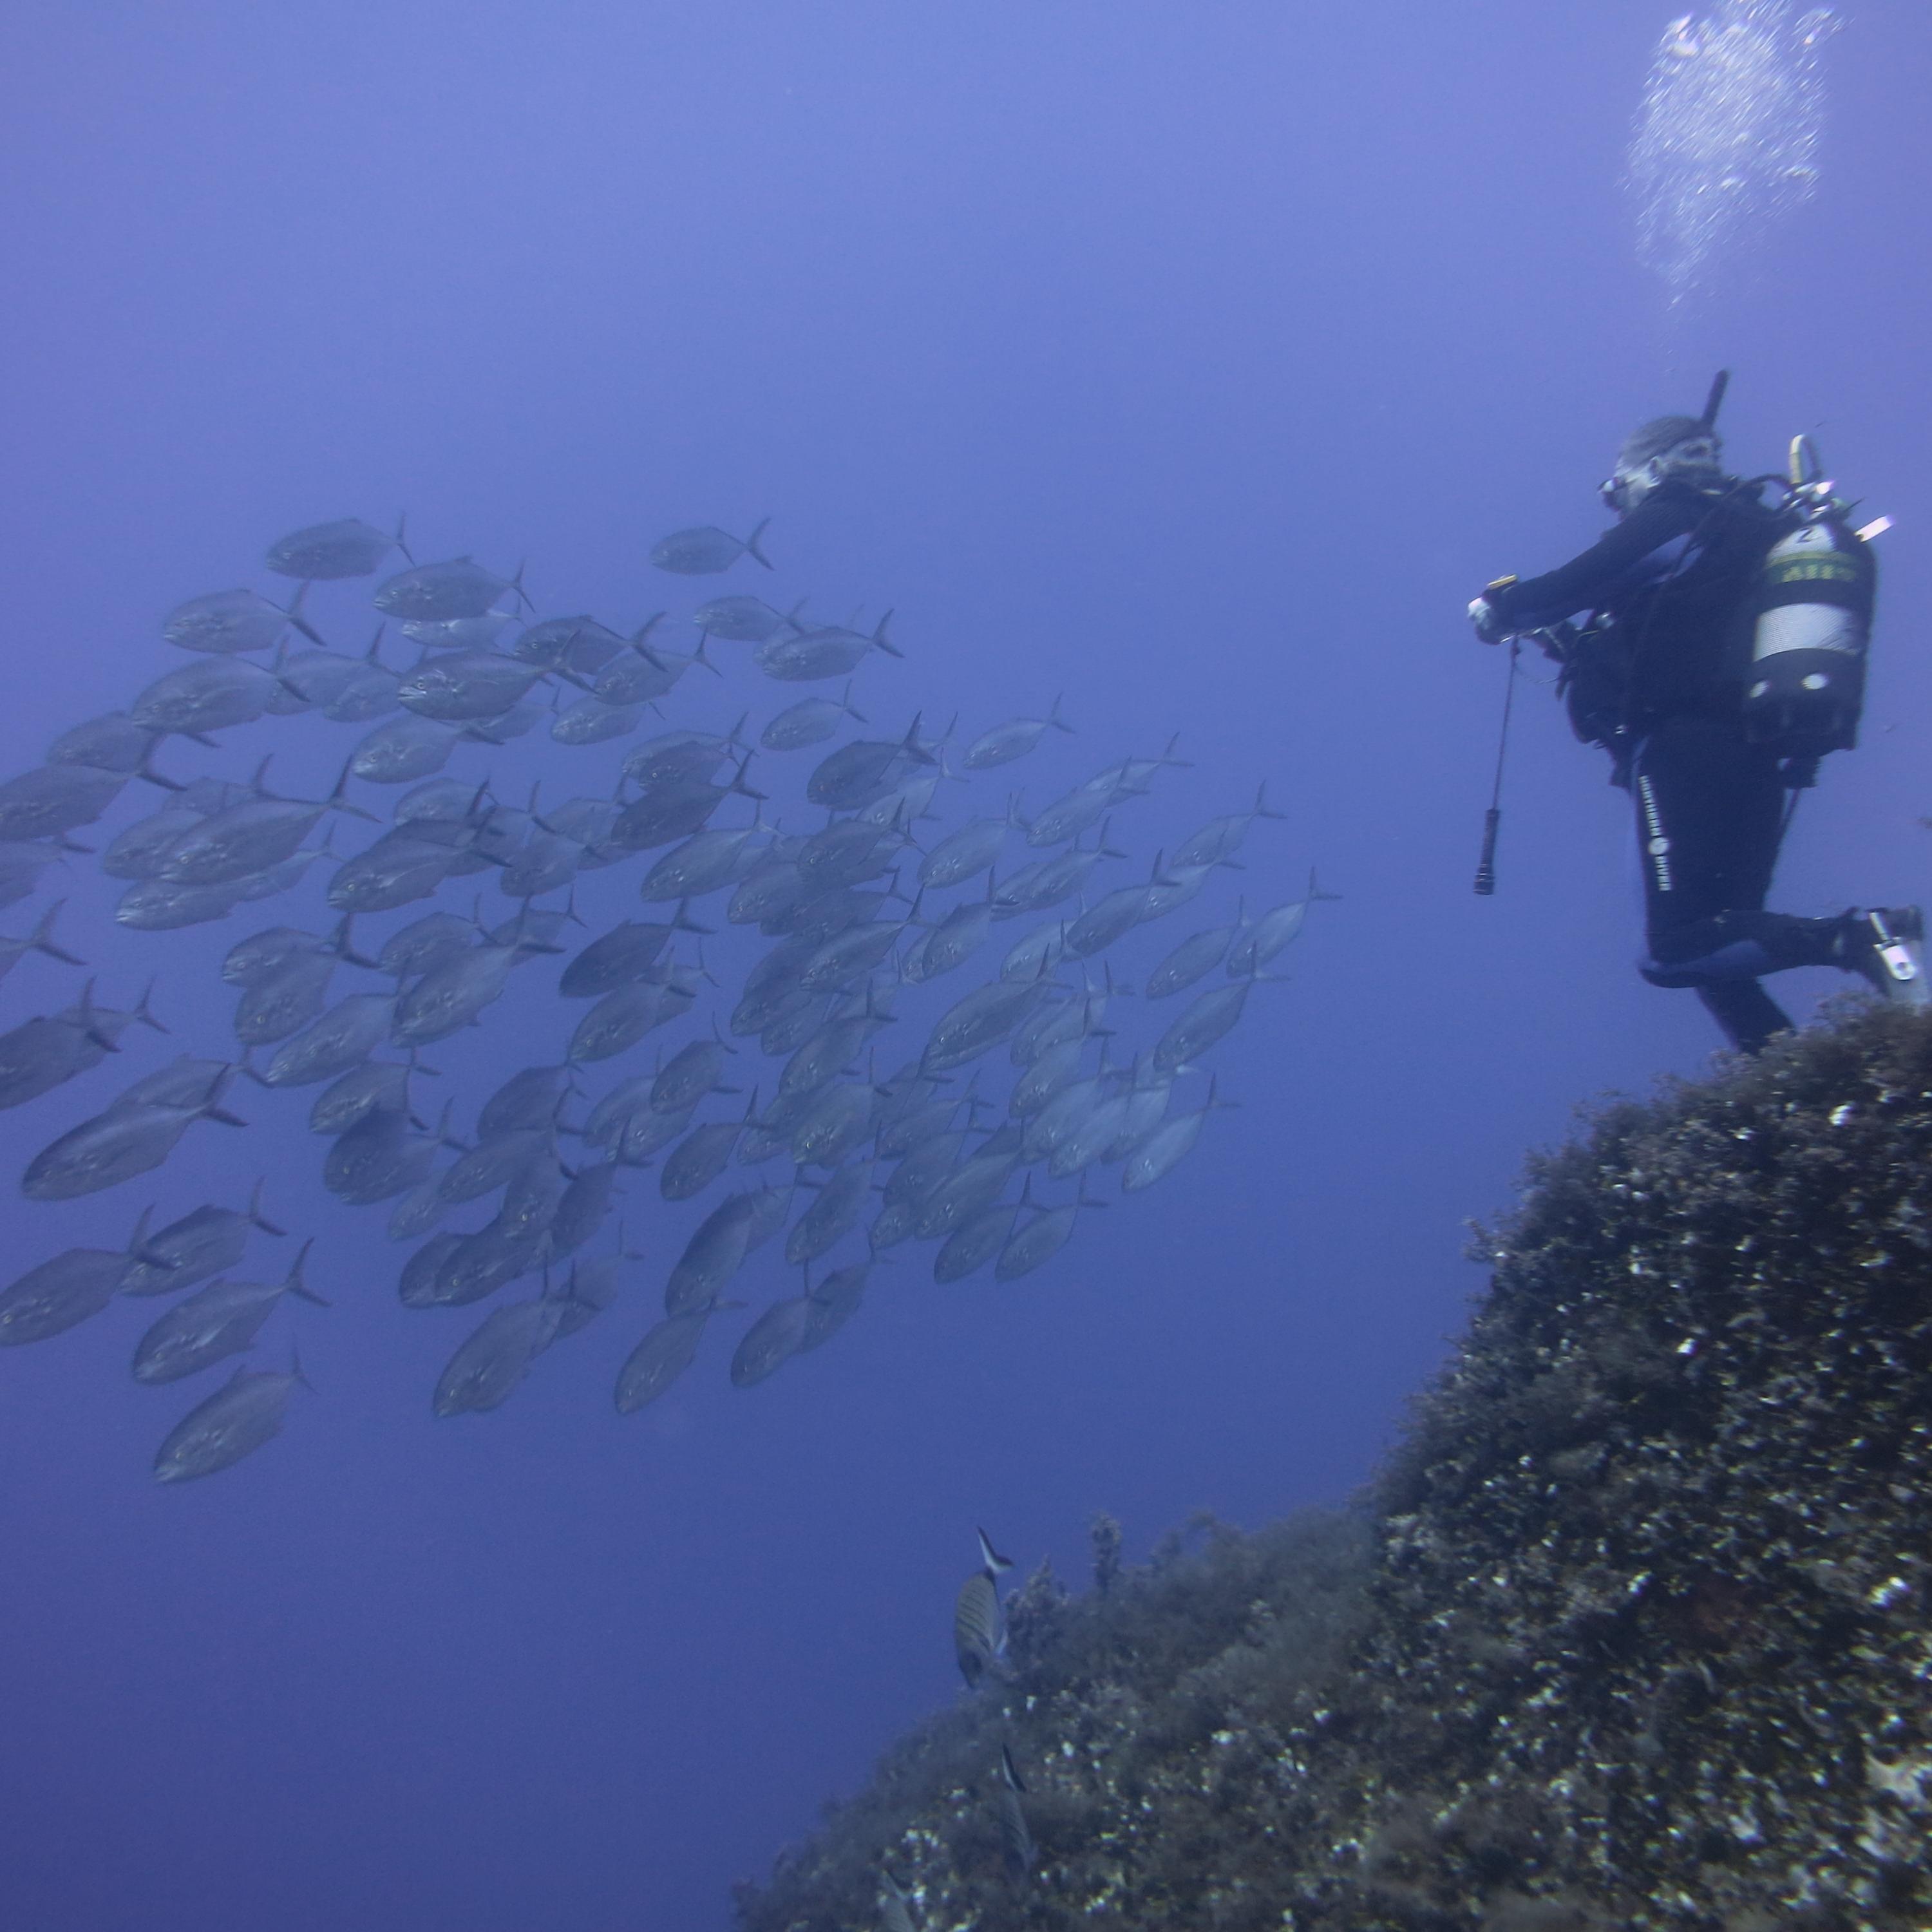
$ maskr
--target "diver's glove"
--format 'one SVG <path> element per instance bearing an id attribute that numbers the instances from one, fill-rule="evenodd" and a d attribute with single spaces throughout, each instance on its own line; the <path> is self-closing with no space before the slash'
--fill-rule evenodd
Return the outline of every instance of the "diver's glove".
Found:
<path id="1" fill-rule="evenodd" d="M 1498 644 L 1514 633 L 1492 600 L 1496 593 L 1514 586 L 1520 580 L 1514 574 L 1495 580 L 1485 586 L 1485 592 L 1470 602 L 1467 614 L 1479 640 L 1486 644 Z"/>
<path id="2" fill-rule="evenodd" d="M 1498 644 L 1508 633 L 1498 610 L 1486 596 L 1479 596 L 1471 602 L 1468 607 L 1468 616 L 1479 640 L 1490 645 Z"/>

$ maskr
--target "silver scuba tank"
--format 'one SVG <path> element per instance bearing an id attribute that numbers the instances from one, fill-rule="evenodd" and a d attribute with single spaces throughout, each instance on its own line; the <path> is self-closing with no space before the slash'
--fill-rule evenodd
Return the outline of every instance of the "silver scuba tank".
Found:
<path id="1" fill-rule="evenodd" d="M 1793 758 L 1812 758 L 1855 745 L 1863 700 L 1866 661 L 1875 602 L 1876 569 L 1868 542 L 1844 521 L 1846 508 L 1821 478 L 1809 440 L 1800 436 L 1792 444 L 1790 476 L 1791 511 L 1798 520 L 1768 550 L 1753 596 L 1751 664 L 1744 683 L 1744 722 L 1747 737 Z"/>

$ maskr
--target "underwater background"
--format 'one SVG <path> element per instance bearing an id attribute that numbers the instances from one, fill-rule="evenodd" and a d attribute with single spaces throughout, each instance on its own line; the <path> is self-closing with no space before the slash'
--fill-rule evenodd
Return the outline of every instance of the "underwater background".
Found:
<path id="1" fill-rule="evenodd" d="M 1927 673 L 1923 350 L 1931 34 L 1921 10 L 1867 0 L 1828 50 L 1829 122 L 1810 204 L 1745 233 L 1704 286 L 1677 302 L 1637 258 L 1622 182 L 1660 10 L 1417 6 L 116 7 L 21 9 L 4 26 L 8 770 L 80 718 L 123 704 L 176 656 L 162 616 L 298 524 L 406 510 L 417 555 L 473 555 L 627 631 L 670 599 L 646 558 L 678 526 L 768 517 L 778 568 L 717 587 L 888 607 L 903 663 L 874 656 L 855 698 L 874 720 L 971 733 L 1057 693 L 1078 734 L 1014 768 L 1034 802 L 1179 733 L 1132 846 L 1245 807 L 1258 780 L 1286 822 L 1258 824 L 1198 911 L 1334 890 L 1213 1064 L 1235 1110 L 1159 1188 L 1084 1220 L 1039 1275 L 1010 1286 L 930 1280 L 922 1251 L 883 1268 L 837 1346 L 742 1392 L 715 1344 L 662 1402 L 612 1412 L 606 1369 L 650 1320 L 691 1217 L 629 1184 L 626 1228 L 648 1259 L 583 1345 L 542 1364 L 501 1413 L 438 1420 L 428 1394 L 464 1328 L 397 1304 L 400 1251 L 317 1176 L 320 1150 L 286 1097 L 237 1088 L 247 1138 L 199 1132 L 160 1173 L 103 1202 L 6 1211 L 23 1268 L 76 1240 L 119 1239 L 148 1199 L 238 1199 L 258 1174 L 279 1221 L 317 1240 L 310 1277 L 334 1306 L 280 1316 L 316 1389 L 284 1437 L 219 1480 L 158 1489 L 154 1445 L 179 1411 L 125 1370 L 140 1323 L 127 1307 L 1 1363 L 0 1892 L 11 1922 L 386 1928 L 723 1925 L 731 1880 L 759 1874 L 887 1740 L 956 1694 L 946 1621 L 976 1525 L 1077 1576 L 1104 1508 L 1134 1556 L 1199 1506 L 1240 1523 L 1359 1484 L 1480 1275 L 1462 1220 L 1508 1198 L 1525 1148 L 1559 1137 L 1573 1104 L 1701 1064 L 1715 1042 L 1690 996 L 1645 988 L 1624 799 L 1526 686 L 1512 746 L 1493 900 L 1470 893 L 1504 668 L 1469 640 L 1462 608 L 1486 578 L 1547 567 L 1600 529 L 1614 446 L 1634 422 L 1694 409 L 1727 364 L 1726 456 L 1742 472 L 1812 433 L 1847 491 L 1895 518 L 1863 742 L 1799 807 L 1774 902 L 1795 912 L 1924 897 Z M 130 1005 L 152 972 L 170 1036 L 130 1042 L 119 1078 L 226 1046 L 233 998 L 216 972 L 248 912 L 190 934 L 116 933 L 108 882 L 77 868 L 62 934 Z M 350 740 L 320 730 L 226 736 L 165 768 L 245 778 L 264 748 L 301 796 L 326 790 Z M 520 986 L 465 1056 L 501 1075 L 561 1036 L 538 988 Z M 84 1107 L 70 1093 L 0 1118 L 16 1172 Z M 8 1024 L 73 998 L 74 974 L 30 956 L 3 989 Z M 724 730 L 747 677 L 686 685 L 666 723 Z M 761 1256 L 747 1299 L 778 1293 L 782 1264 Z"/>

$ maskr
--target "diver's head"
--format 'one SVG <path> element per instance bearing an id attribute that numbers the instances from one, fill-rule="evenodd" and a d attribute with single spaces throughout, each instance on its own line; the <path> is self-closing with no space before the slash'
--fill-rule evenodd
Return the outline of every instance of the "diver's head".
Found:
<path id="1" fill-rule="evenodd" d="M 1600 488 L 1604 503 L 1621 516 L 1630 514 L 1661 482 L 1678 479 L 1696 487 L 1707 487 L 1721 480 L 1721 442 L 1708 419 L 1668 415 L 1646 422 L 1627 438 L 1619 450 L 1613 472 Z"/>

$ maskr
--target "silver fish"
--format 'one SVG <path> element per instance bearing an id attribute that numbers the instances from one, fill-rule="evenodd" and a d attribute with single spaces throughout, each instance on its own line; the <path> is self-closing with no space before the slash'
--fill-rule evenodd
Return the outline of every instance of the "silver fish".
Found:
<path id="1" fill-rule="evenodd" d="M 267 760 L 255 779 L 254 796 L 201 820 L 178 841 L 159 869 L 158 877 L 176 884 L 213 886 L 231 883 L 264 872 L 293 855 L 327 814 L 337 811 L 376 824 L 374 815 L 350 802 L 345 794 L 350 770 L 345 765 L 332 793 L 324 800 L 312 802 L 281 798 L 261 788 Z"/>
<path id="2" fill-rule="evenodd" d="M 794 1130 L 790 1143 L 793 1158 L 798 1165 L 836 1168 L 846 1160 L 871 1137 L 878 1097 L 868 1083 L 834 1084 L 820 1090 Z"/>
<path id="3" fill-rule="evenodd" d="M 751 826 L 736 829 L 715 828 L 697 832 L 660 858 L 652 867 L 639 886 L 640 897 L 649 903 L 701 896 L 736 881 L 758 862 L 766 835 L 761 820 L 755 818 Z"/>
<path id="4" fill-rule="evenodd" d="M 446 1138 L 448 1110 L 436 1132 L 419 1135 L 411 1132 L 408 1114 L 396 1110 L 371 1108 L 362 1118 L 338 1135 L 323 1162 L 323 1185 L 339 1199 L 352 1206 L 372 1205 L 410 1192 L 428 1182 L 437 1152 L 452 1144 Z"/>
<path id="5" fill-rule="evenodd" d="M 136 723 L 125 712 L 112 712 L 92 718 L 60 734 L 49 748 L 43 763 L 49 766 L 75 764 L 106 772 L 118 772 L 130 776 L 140 776 L 146 769 L 157 742 L 155 734 Z"/>
<path id="6" fill-rule="evenodd" d="M 410 1111 L 409 1082 L 414 1065 L 394 1062 L 365 1061 L 340 1075 L 312 1104 L 308 1121 L 311 1131 L 326 1136 L 346 1133 L 374 1114 L 407 1114 Z"/>
<path id="7" fill-rule="evenodd" d="M 635 981 L 656 962 L 676 933 L 682 931 L 706 936 L 711 931 L 688 920 L 686 906 L 682 902 L 670 921 L 638 922 L 626 920 L 586 946 L 566 967 L 559 983 L 559 993 L 568 998 L 596 997 Z"/>
<path id="8" fill-rule="evenodd" d="M 782 751 L 802 748 L 829 739 L 840 728 L 842 720 L 848 716 L 862 724 L 869 721 L 850 704 L 851 686 L 849 681 L 838 698 L 814 698 L 802 700 L 778 713 L 764 726 L 760 735 L 760 745 L 770 750 Z"/>
<path id="9" fill-rule="evenodd" d="M 378 610 L 398 619 L 415 620 L 482 616 L 507 592 L 524 601 L 520 568 L 512 580 L 500 579 L 466 556 L 445 562 L 413 566 L 390 578 L 378 589 L 372 601 Z"/>
<path id="10" fill-rule="evenodd" d="M 100 869 L 111 877 L 136 882 L 154 879 L 180 838 L 201 824 L 205 815 L 177 798 L 171 799 L 161 809 L 129 825 L 110 842 L 100 856 Z"/>
<path id="11" fill-rule="evenodd" d="M 404 620 L 399 626 L 406 637 L 428 650 L 454 651 L 488 650 L 495 646 L 506 630 L 517 620 L 513 613 L 493 610 L 480 616 Z"/>
<path id="12" fill-rule="evenodd" d="M 995 1280 L 1003 1282 L 1016 1280 L 1038 1269 L 1058 1253 L 1072 1235 L 1079 1211 L 1106 1204 L 1086 1196 L 1084 1188 L 1075 1202 L 1063 1207 L 1039 1210 L 1030 1220 L 1016 1231 L 1001 1250 L 994 1267 Z"/>
<path id="13" fill-rule="evenodd" d="M 732 641 L 761 643 L 788 627 L 796 628 L 799 605 L 790 614 L 780 613 L 754 597 L 736 594 L 711 599 L 694 611 L 692 620 L 706 634 Z"/>
<path id="14" fill-rule="evenodd" d="M 1251 978 L 1198 995 L 1167 1030 L 1154 1049 L 1154 1064 L 1161 1072 L 1178 1072 L 1196 1061 L 1202 1053 L 1228 1034 L 1239 1021 L 1256 980 Z"/>
<path id="15" fill-rule="evenodd" d="M 395 1007 L 394 995 L 362 994 L 347 996 L 304 1030 L 282 1044 L 260 1077 L 264 1085 L 282 1087 L 314 1084 L 334 1078 L 360 1064 L 388 1034 Z"/>
<path id="16" fill-rule="evenodd" d="M 182 666 L 150 683 L 129 707 L 129 714 L 136 724 L 157 734 L 196 735 L 254 722 L 265 714 L 271 697 L 284 688 L 274 672 L 251 662 L 230 658 L 209 658 Z"/>
<path id="17" fill-rule="evenodd" d="M 398 710 L 400 675 L 382 662 L 380 649 L 385 631 L 380 626 L 353 674 L 341 680 L 340 688 L 332 695 L 317 694 L 315 701 L 322 716 L 332 722 L 345 723 L 368 722 Z M 285 682 L 298 692 L 305 688 L 303 679 L 290 676 Z"/>
<path id="18" fill-rule="evenodd" d="M 719 770 L 748 752 L 741 735 L 749 715 L 744 714 L 726 734 L 683 729 L 660 734 L 636 748 L 626 757 L 622 768 L 626 778 L 644 787 L 680 781 L 706 782 L 714 778 Z"/>
<path id="19" fill-rule="evenodd" d="M 189 1412 L 165 1438 L 156 1456 L 156 1480 L 170 1484 L 207 1476 L 230 1467 L 279 1434 L 284 1423 L 288 1402 L 297 1383 L 308 1385 L 297 1362 L 287 1373 L 238 1368 L 233 1379 Z"/>
<path id="20" fill-rule="evenodd" d="M 807 800 L 833 811 L 855 811 L 882 796 L 914 765 L 937 764 L 937 760 L 920 743 L 920 717 L 916 714 L 902 740 L 851 740 L 821 760 L 806 782 Z"/>
<path id="21" fill-rule="evenodd" d="M 650 1090 L 650 1104 L 654 1112 L 668 1114 L 687 1113 L 710 1092 L 736 1090 L 721 1087 L 726 1057 L 734 1051 L 718 1038 L 692 1042 L 680 1049 L 656 1075 Z"/>
<path id="22" fill-rule="evenodd" d="M 1304 900 L 1276 908 L 1262 916 L 1234 947 L 1228 959 L 1228 976 L 1244 980 L 1254 976 L 1300 934 L 1310 906 L 1319 901 L 1338 901 L 1340 896 L 1320 891 L 1311 868 L 1308 893 Z"/>
<path id="23" fill-rule="evenodd" d="M 1056 695 L 1045 719 L 1021 718 L 1012 720 L 991 729 L 974 741 L 964 753 L 962 761 L 966 770 L 978 771 L 1008 764 L 1032 752 L 1048 728 L 1070 734 L 1073 729 L 1060 716 L 1060 694 Z"/>
<path id="24" fill-rule="evenodd" d="M 970 1222 L 992 1206 L 1019 1163 L 1020 1150 L 1004 1136 L 997 1136 L 952 1173 L 921 1203 L 913 1228 L 920 1239 L 940 1240 Z"/>
<path id="25" fill-rule="evenodd" d="M 673 1269 L 664 1292 L 666 1315 L 674 1317 L 712 1308 L 749 1251 L 757 1204 L 752 1194 L 733 1194 L 711 1213 L 692 1237 Z"/>
<path id="26" fill-rule="evenodd" d="M 210 1118 L 238 1127 L 247 1124 L 220 1108 L 218 1094 L 199 1106 L 148 1105 L 111 1109 L 58 1138 L 32 1159 L 22 1178 L 22 1191 L 30 1200 L 68 1200 L 111 1186 L 162 1165 L 188 1129 L 198 1120 Z"/>
<path id="27" fill-rule="evenodd" d="M 1004 980 L 976 989 L 955 1004 L 936 1024 L 921 1064 L 926 1074 L 940 1073 L 970 1060 L 1011 1037 L 1017 1028 L 1055 990 L 1044 976 L 1030 981 Z"/>
<path id="28" fill-rule="evenodd" d="M 1208 1098 L 1201 1108 L 1162 1123 L 1129 1157 L 1121 1178 L 1124 1192 L 1137 1192 L 1154 1184 L 1170 1172 L 1195 1147 L 1208 1112 L 1232 1104 L 1216 1100 L 1215 1082 L 1210 1080 Z"/>
<path id="29" fill-rule="evenodd" d="M 426 778 L 441 770 L 464 733 L 457 727 L 412 714 L 388 720 L 364 737 L 351 755 L 350 767 L 355 776 L 371 783 L 396 784 Z"/>
<path id="30" fill-rule="evenodd" d="M 935 887 L 947 887 L 958 884 L 992 866 L 998 859 L 1008 831 L 1020 823 L 1012 806 L 1002 818 L 974 818 L 936 843 L 922 860 L 917 874 L 921 884 Z"/>
<path id="31" fill-rule="evenodd" d="M 614 1161 L 579 1166 L 564 1190 L 550 1225 L 552 1253 L 558 1257 L 572 1253 L 596 1234 L 610 1212 L 615 1196 L 620 1165 Z"/>
<path id="32" fill-rule="evenodd" d="M 554 1123 L 566 1096 L 575 1090 L 575 1067 L 566 1061 L 524 1069 L 512 1076 L 494 1090 L 478 1112 L 477 1126 L 479 1137 L 486 1138 L 520 1130 L 545 1128 Z"/>
<path id="33" fill-rule="evenodd" d="M 1265 806 L 1265 784 L 1258 788 L 1253 806 L 1249 812 L 1214 820 L 1180 842 L 1172 853 L 1172 863 L 1177 867 L 1216 865 L 1228 860 L 1239 849 L 1252 823 L 1257 818 L 1284 819 L 1287 815 Z"/>
<path id="34" fill-rule="evenodd" d="M 346 913 L 392 910 L 434 893 L 448 874 L 462 848 L 446 842 L 393 831 L 338 868 L 326 891 L 328 904 Z"/>
<path id="35" fill-rule="evenodd" d="M 584 1016 L 573 1031 L 567 1051 L 572 1061 L 579 1063 L 608 1058 L 628 1050 L 653 1029 L 679 1018 L 696 1001 L 696 989 L 687 982 L 674 978 L 662 984 L 640 982 L 621 987 L 601 998 Z"/>
<path id="36" fill-rule="evenodd" d="M 401 680 L 397 692 L 402 706 L 416 716 L 444 723 L 463 724 L 495 718 L 514 706 L 545 674 L 542 668 L 517 658 L 485 650 L 459 650 L 425 662 Z"/>
<path id="37" fill-rule="evenodd" d="M 990 1262 L 1007 1245 L 1023 1204 L 994 1203 L 963 1222 L 941 1244 L 933 1263 L 933 1280 L 940 1285 L 948 1285 L 968 1278 Z"/>
<path id="38" fill-rule="evenodd" d="M 109 1052 L 119 1050 L 117 1043 L 129 1024 L 138 1019 L 157 1030 L 166 1030 L 148 1010 L 148 988 L 133 1012 L 124 1012 L 94 1006 L 91 980 L 77 1002 L 56 1013 L 29 1019 L 0 1036 L 0 1109 L 25 1104 L 97 1066 Z"/>
<path id="39" fill-rule="evenodd" d="M 626 648 L 626 639 L 588 614 L 544 620 L 525 628 L 511 647 L 512 654 L 549 670 L 568 668 L 584 674 L 595 674 Z"/>
<path id="40" fill-rule="evenodd" d="M 1238 907 L 1236 918 L 1231 924 L 1194 934 L 1173 949 L 1150 974 L 1144 991 L 1148 998 L 1166 998 L 1197 982 L 1220 966 L 1244 926 L 1242 910 Z"/>
<path id="41" fill-rule="evenodd" d="M 296 579 L 334 580 L 373 574 L 393 549 L 404 548 L 403 520 L 399 518 L 395 533 L 386 533 L 357 518 L 348 518 L 307 526 L 290 533 L 270 546 L 264 558 L 268 568 L 278 574 Z"/>
<path id="42" fill-rule="evenodd" d="M 764 796 L 750 788 L 745 779 L 748 758 L 724 786 L 692 776 L 657 781 L 620 814 L 610 832 L 611 840 L 629 850 L 640 850 L 686 839 L 704 828 L 725 800 L 734 794 L 758 800 Z"/>
<path id="43" fill-rule="evenodd" d="M 1065 955 L 1066 932 L 1072 922 L 1070 919 L 1050 921 L 1036 928 L 1010 950 L 1001 963 L 1001 977 L 1010 980 L 1033 980 L 1052 973 Z M 996 892 L 994 902 L 996 917 L 999 910 Z"/>
<path id="44" fill-rule="evenodd" d="M 874 1162 L 852 1161 L 836 1168 L 788 1236 L 784 1252 L 786 1260 L 794 1265 L 804 1265 L 825 1254 L 856 1226 L 872 1191 Z"/>
<path id="45" fill-rule="evenodd" d="M 163 622 L 162 635 L 166 640 L 186 650 L 214 654 L 253 652 L 272 648 L 292 626 L 319 645 L 322 641 L 299 614 L 303 598 L 300 591 L 289 608 L 278 606 L 250 589 L 242 588 L 194 597 L 177 606 Z"/>
<path id="46" fill-rule="evenodd" d="M 143 1235 L 149 1214 L 144 1212 L 126 1250 L 70 1250 L 31 1269 L 0 1292 L 0 1346 L 22 1346 L 46 1340 L 80 1324 L 104 1309 L 122 1285 Z"/>
<path id="47" fill-rule="evenodd" d="M 556 1338 L 562 1305 L 548 1296 L 496 1309 L 458 1349 L 440 1378 L 432 1400 L 434 1414 L 446 1418 L 466 1412 L 486 1412 L 500 1406 L 523 1378 L 532 1360 Z"/>
<path id="48" fill-rule="evenodd" d="M 238 1004 L 232 1024 L 237 1040 L 247 1046 L 264 1046 L 285 1040 L 320 1016 L 326 1006 L 328 991 L 338 962 L 332 956 L 310 954 L 296 958 L 279 971 L 247 987 Z"/>
<path id="49" fill-rule="evenodd" d="M 734 1387 L 748 1388 L 764 1381 L 800 1351 L 812 1306 L 808 1297 L 784 1299 L 769 1307 L 741 1339 L 730 1364 L 730 1376 Z"/>
<path id="50" fill-rule="evenodd" d="M 446 1199 L 456 1205 L 504 1187 L 555 1152 L 555 1131 L 547 1124 L 542 1126 L 512 1130 L 490 1137 L 465 1152 L 440 1178 L 437 1186 Z"/>
<path id="51" fill-rule="evenodd" d="M 135 1347 L 131 1371 L 136 1381 L 157 1384 L 177 1380 L 250 1348 L 263 1324 L 286 1294 L 293 1294 L 321 1306 L 330 1306 L 326 1299 L 305 1286 L 302 1270 L 313 1241 L 304 1243 L 284 1281 L 273 1285 L 217 1280 L 175 1304 L 149 1327 Z"/>
<path id="52" fill-rule="evenodd" d="M 688 1367 L 693 1359 L 714 1307 L 710 1304 L 680 1316 L 668 1317 L 649 1330 L 621 1367 L 616 1385 L 615 1402 L 619 1414 L 631 1414 L 659 1398 Z"/>
<path id="53" fill-rule="evenodd" d="M 717 574 L 730 568 L 741 556 L 748 554 L 768 570 L 774 568 L 760 548 L 760 540 L 771 520 L 760 519 L 746 538 L 741 540 L 714 526 L 695 526 L 674 531 L 653 544 L 648 555 L 654 566 L 667 572 L 688 575 Z"/>
<path id="54" fill-rule="evenodd" d="M 869 651 L 877 649 L 898 658 L 904 655 L 887 638 L 886 628 L 892 613 L 889 610 L 869 635 L 844 626 L 830 626 L 776 634 L 757 646 L 753 654 L 754 662 L 766 675 L 778 681 L 806 682 L 845 676 L 854 671 Z"/>
<path id="55" fill-rule="evenodd" d="M 76 763 L 40 766 L 0 784 L 0 841 L 23 842 L 56 836 L 94 823 L 128 784 L 131 774 Z"/>
<path id="56" fill-rule="evenodd" d="M 452 1245 L 442 1252 L 432 1278 L 421 1287 L 422 1301 L 410 1305 L 462 1306 L 480 1300 L 542 1266 L 549 1255 L 549 1237 L 545 1227 L 498 1220 L 474 1233 L 456 1237 Z"/>
<path id="57" fill-rule="evenodd" d="M 807 1308 L 796 1352 L 802 1354 L 824 1345 L 844 1326 L 859 1309 L 873 1263 L 870 1260 L 831 1271 L 806 1294 Z"/>
<path id="58" fill-rule="evenodd" d="M 400 980 L 426 975 L 460 958 L 478 942 L 479 933 L 474 919 L 451 912 L 440 911 L 425 914 L 397 930 L 384 944 L 374 962 L 377 970 Z"/>
<path id="59" fill-rule="evenodd" d="M 671 1201 L 691 1198 L 706 1188 L 722 1174 L 742 1136 L 757 1115 L 759 1095 L 754 1088 L 743 1117 L 740 1120 L 706 1124 L 692 1129 L 667 1158 L 658 1178 L 662 1198 Z"/>
<path id="60" fill-rule="evenodd" d="M 558 743 L 574 746 L 592 745 L 630 734 L 640 723 L 645 707 L 640 704 L 608 704 L 593 695 L 585 695 L 554 716 L 550 728 L 551 738 Z"/>
<path id="61" fill-rule="evenodd" d="M 236 943 L 224 957 L 220 976 L 228 983 L 246 988 L 269 980 L 298 959 L 314 957 L 338 958 L 362 966 L 371 964 L 352 951 L 350 920 L 346 916 L 326 938 L 300 929 L 283 926 L 267 928 Z"/>

